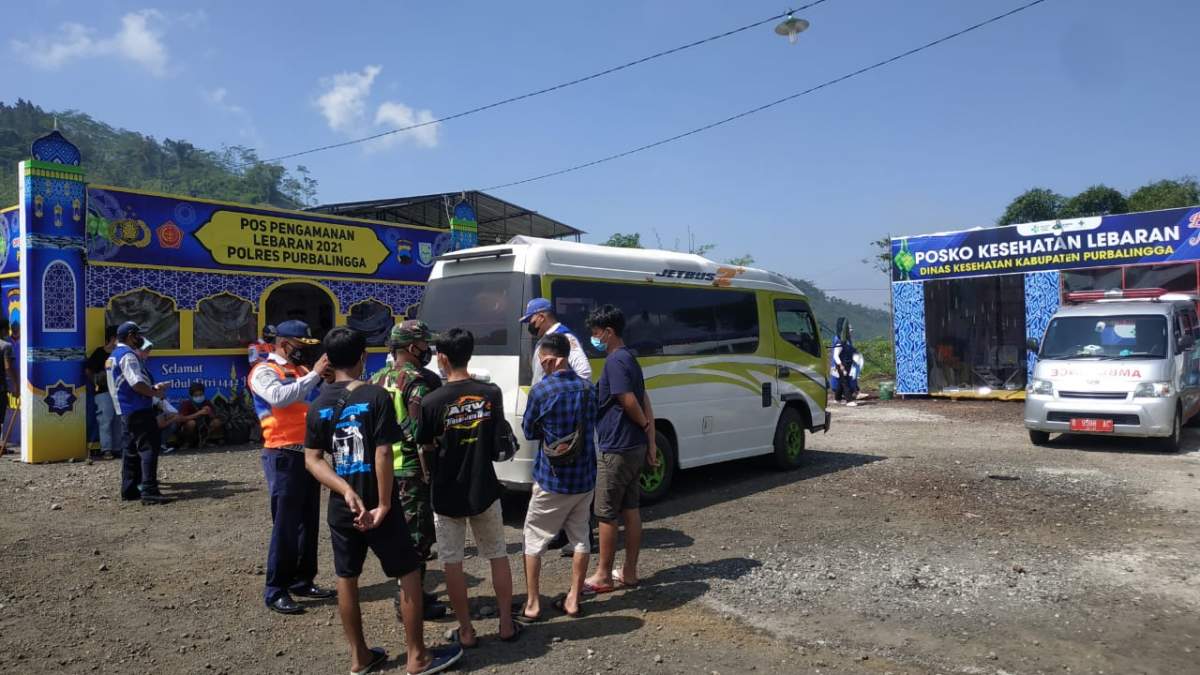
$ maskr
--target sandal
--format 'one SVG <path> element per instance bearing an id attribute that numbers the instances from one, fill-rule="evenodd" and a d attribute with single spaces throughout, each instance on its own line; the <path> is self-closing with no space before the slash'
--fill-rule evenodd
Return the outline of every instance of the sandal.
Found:
<path id="1" fill-rule="evenodd" d="M 385 663 L 389 657 L 384 649 L 376 647 L 369 650 L 374 656 L 372 660 L 366 667 L 357 671 L 351 670 L 350 675 L 364 675 L 374 670 Z"/>
<path id="2" fill-rule="evenodd" d="M 545 621 L 544 617 L 540 615 L 536 617 L 531 617 L 525 614 L 525 601 L 514 601 L 512 605 L 512 612 L 513 620 L 528 625 L 538 623 Z"/>
<path id="3" fill-rule="evenodd" d="M 513 624 L 514 633 L 507 638 L 503 637 L 498 638 L 503 642 L 510 643 L 515 642 L 519 639 L 524 629 L 524 624 L 514 619 Z"/>
<path id="4" fill-rule="evenodd" d="M 626 583 L 621 572 L 614 571 L 612 576 L 614 581 L 615 586 L 626 588 L 635 589 L 639 587 L 641 582 L 639 581 L 631 583 Z"/>
<path id="5" fill-rule="evenodd" d="M 579 602 L 577 611 L 573 613 L 567 611 L 565 605 L 566 596 L 560 596 L 554 600 L 553 607 L 568 617 L 573 619 L 577 619 L 583 616 L 582 602 Z"/>
<path id="6" fill-rule="evenodd" d="M 458 645 L 464 649 L 476 649 L 479 645 L 479 639 L 476 634 L 475 643 L 469 644 L 462 642 L 460 634 L 460 629 L 456 628 L 448 632 L 446 636 L 449 641 Z"/>
<path id="7" fill-rule="evenodd" d="M 600 586 L 585 582 L 583 585 L 582 591 L 584 595 L 599 595 L 613 592 L 617 589 L 615 585 L 606 585 Z"/>

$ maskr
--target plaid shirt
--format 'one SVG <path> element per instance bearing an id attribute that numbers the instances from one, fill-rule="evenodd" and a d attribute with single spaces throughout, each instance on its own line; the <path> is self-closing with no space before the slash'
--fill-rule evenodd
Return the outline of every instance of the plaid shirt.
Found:
<path id="1" fill-rule="evenodd" d="M 533 476 L 538 485 L 546 491 L 559 494 L 582 494 L 594 489 L 596 480 L 596 459 L 594 441 L 594 432 L 597 413 L 594 390 L 591 383 L 578 377 L 576 373 L 568 369 L 552 373 L 537 383 L 530 392 L 522 426 L 527 439 L 551 443 L 575 431 L 582 415 L 585 440 L 584 450 L 573 465 L 552 467 L 539 444 L 533 467 Z"/>

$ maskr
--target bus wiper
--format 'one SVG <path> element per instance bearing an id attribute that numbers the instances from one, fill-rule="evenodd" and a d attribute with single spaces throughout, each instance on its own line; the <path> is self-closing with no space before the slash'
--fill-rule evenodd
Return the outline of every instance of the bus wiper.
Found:
<path id="1" fill-rule="evenodd" d="M 1124 353 L 1112 358 L 1120 359 L 1133 358 L 1144 358 L 1148 357 L 1153 358 L 1164 358 L 1164 356 L 1160 354 L 1148 352 L 1133 352 L 1129 353 Z"/>

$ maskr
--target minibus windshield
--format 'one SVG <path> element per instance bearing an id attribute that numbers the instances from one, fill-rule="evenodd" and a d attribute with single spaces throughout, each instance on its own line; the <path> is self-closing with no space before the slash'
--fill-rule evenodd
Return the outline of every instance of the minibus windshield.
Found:
<path id="1" fill-rule="evenodd" d="M 1118 360 L 1125 359 L 1152 359 L 1165 358 L 1167 351 L 1167 322 L 1163 315 L 1115 315 L 1111 316 L 1067 316 L 1054 318 L 1049 325 L 1038 358 L 1055 360 L 1076 359 Z"/>
<path id="2" fill-rule="evenodd" d="M 419 318 L 427 323 L 434 332 L 444 332 L 452 328 L 462 328 L 470 331 L 475 337 L 475 353 L 481 355 L 518 355 L 520 347 L 519 321 L 524 309 L 523 287 L 525 275 L 517 272 L 491 272 L 450 276 L 431 280 L 427 286 L 418 311 Z"/>

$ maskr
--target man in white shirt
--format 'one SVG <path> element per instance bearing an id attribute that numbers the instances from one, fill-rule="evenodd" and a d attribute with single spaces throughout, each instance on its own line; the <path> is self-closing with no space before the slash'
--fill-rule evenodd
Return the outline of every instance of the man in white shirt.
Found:
<path id="1" fill-rule="evenodd" d="M 531 385 L 536 385 L 545 375 L 540 362 L 539 351 L 541 338 L 550 333 L 560 333 L 566 336 L 570 345 L 570 353 L 568 359 L 569 367 L 583 380 L 590 381 L 591 377 L 590 363 L 578 339 L 567 327 L 560 323 L 554 313 L 551 301 L 545 298 L 534 298 L 527 305 L 526 311 L 520 321 L 528 325 L 528 330 L 538 342 L 535 346 L 532 362 L 532 376 Z"/>

